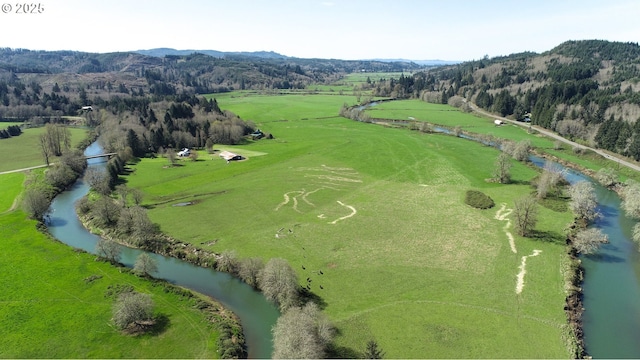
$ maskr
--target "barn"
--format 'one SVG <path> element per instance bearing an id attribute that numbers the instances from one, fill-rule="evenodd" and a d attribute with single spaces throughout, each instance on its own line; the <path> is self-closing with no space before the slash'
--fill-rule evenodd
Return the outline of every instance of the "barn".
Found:
<path id="1" fill-rule="evenodd" d="M 244 158 L 240 155 L 227 151 L 224 151 L 220 152 L 219 156 L 224 159 L 228 162 L 234 160 L 243 160 Z"/>

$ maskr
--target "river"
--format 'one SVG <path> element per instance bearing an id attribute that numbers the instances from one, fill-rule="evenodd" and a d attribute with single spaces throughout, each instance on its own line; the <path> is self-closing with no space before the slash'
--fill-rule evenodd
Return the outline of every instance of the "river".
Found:
<path id="1" fill-rule="evenodd" d="M 597 254 L 581 257 L 585 271 L 583 328 L 587 353 L 595 358 L 640 358 L 640 343 L 637 338 L 640 333 L 640 259 L 636 246 L 631 240 L 631 232 L 635 221 L 627 218 L 621 210 L 620 199 L 614 192 L 604 188 L 583 174 L 567 169 L 566 177 L 569 182 L 588 181 L 594 183 L 598 199 L 598 210 L 602 215 L 594 225 L 602 230 L 608 237 L 610 242 L 602 246 Z M 242 324 L 250 358 L 270 358 L 272 350 L 271 329 L 280 313 L 260 294 L 247 285 L 227 274 L 196 266 L 183 261 L 150 253 L 158 263 L 157 277 L 215 298 L 231 310 L 239 317 Z M 98 237 L 87 232 L 77 219 L 74 203 L 88 192 L 88 187 L 81 179 L 74 186 L 56 197 L 51 206 L 53 211 L 49 228 L 52 235 L 68 245 L 94 253 Z M 121 262 L 131 267 L 141 251 L 123 247 Z M 88 155 L 99 154 L 102 150 L 98 145 L 94 144 L 84 152 Z M 104 166 L 104 161 L 92 159 L 89 166 Z M 543 166 L 545 160 L 535 157 L 530 158 L 536 165 Z"/>
<path id="2" fill-rule="evenodd" d="M 590 181 L 595 187 L 598 204 L 597 210 L 602 215 L 593 226 L 602 230 L 609 238 L 609 243 L 602 246 L 596 254 L 581 257 L 585 273 L 583 285 L 583 325 L 585 345 L 587 353 L 594 358 L 640 358 L 640 344 L 638 337 L 640 333 L 640 290 L 639 271 L 640 264 L 637 247 L 631 239 L 632 229 L 636 222 L 626 217 L 621 208 L 621 200 L 615 192 L 605 188 L 594 180 L 576 171 L 567 168 L 565 177 L 571 184 L 581 181 Z M 531 161 L 539 167 L 544 166 L 544 159 L 532 156 Z"/>
<path id="3" fill-rule="evenodd" d="M 276 323 L 279 313 L 275 306 L 267 301 L 263 295 L 244 283 L 226 273 L 215 271 L 211 269 L 199 267 L 178 259 L 149 253 L 156 261 L 158 265 L 158 270 L 155 277 L 212 297 L 236 314 L 239 318 L 243 328 L 249 358 L 270 358 L 273 350 L 271 328 Z M 80 179 L 69 190 L 62 193 L 55 198 L 51 205 L 51 220 L 49 226 L 50 233 L 60 241 L 75 248 L 79 248 L 91 253 L 95 253 L 95 247 L 99 238 L 86 230 L 79 221 L 74 208 L 74 203 L 88 193 L 89 187 Z M 120 261 L 125 265 L 131 267 L 142 250 L 129 248 L 123 246 Z M 85 155 L 97 155 L 103 152 L 99 145 L 95 143 L 85 150 Z M 89 159 L 89 166 L 105 168 L 105 161 L 100 159 Z"/>

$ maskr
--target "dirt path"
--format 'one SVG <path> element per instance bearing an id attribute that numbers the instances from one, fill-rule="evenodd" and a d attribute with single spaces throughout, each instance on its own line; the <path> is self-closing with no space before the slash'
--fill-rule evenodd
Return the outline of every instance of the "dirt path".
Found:
<path id="1" fill-rule="evenodd" d="M 353 216 L 356 215 L 357 211 L 353 206 L 347 205 L 341 202 L 342 201 L 337 201 L 338 204 L 351 210 L 352 212 L 351 214 L 341 217 L 329 223 L 331 224 L 335 224 L 340 221 L 344 220 Z"/>
<path id="2" fill-rule="evenodd" d="M 40 168 L 47 167 L 47 165 L 37 165 L 39 166 L 35 166 L 24 168 L 19 169 L 11 170 L 0 172 L 0 175 L 5 174 L 20 172 L 36 169 Z M 53 165 L 52 163 L 51 165 Z"/>
<path id="3" fill-rule="evenodd" d="M 540 250 L 533 250 L 532 254 L 527 256 L 523 256 L 521 259 L 521 263 L 519 268 L 520 272 L 517 274 L 516 293 L 518 294 L 522 293 L 522 291 L 524 287 L 524 277 L 526 273 L 526 264 L 527 258 L 532 257 L 538 256 L 542 251 Z"/>
<path id="4" fill-rule="evenodd" d="M 517 249 L 516 249 L 514 236 L 512 234 L 508 229 L 509 229 L 511 225 L 511 221 L 507 217 L 512 213 L 513 209 L 506 209 L 506 204 L 502 203 L 500 208 L 495 215 L 495 219 L 502 221 L 507 221 L 503 229 L 509 241 L 510 246 L 512 253 L 517 253 Z"/>
<path id="5" fill-rule="evenodd" d="M 503 228 L 508 239 L 512 253 L 516 254 L 517 250 L 514 237 L 512 233 L 508 230 L 511 225 L 511 221 L 507 218 L 513 211 L 513 209 L 507 209 L 505 203 L 502 203 L 500 209 L 496 213 L 494 218 L 500 221 L 506 221 L 506 224 Z M 522 256 L 520 266 L 518 267 L 519 271 L 516 277 L 517 280 L 515 290 L 516 294 L 521 294 L 525 285 L 524 280 L 526 273 L 526 266 L 527 258 L 537 256 L 543 251 L 539 250 L 533 250 L 532 255 Z"/>

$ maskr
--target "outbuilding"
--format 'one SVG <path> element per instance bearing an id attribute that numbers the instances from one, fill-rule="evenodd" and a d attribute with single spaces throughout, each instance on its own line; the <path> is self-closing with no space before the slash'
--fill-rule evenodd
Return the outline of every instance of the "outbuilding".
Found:
<path id="1" fill-rule="evenodd" d="M 224 151 L 220 152 L 219 156 L 224 159 L 228 162 L 234 160 L 240 160 L 244 159 L 242 156 L 228 151 Z"/>
<path id="2" fill-rule="evenodd" d="M 497 126 L 503 125 L 505 123 L 501 120 L 497 119 L 495 121 L 494 119 L 494 124 Z"/>

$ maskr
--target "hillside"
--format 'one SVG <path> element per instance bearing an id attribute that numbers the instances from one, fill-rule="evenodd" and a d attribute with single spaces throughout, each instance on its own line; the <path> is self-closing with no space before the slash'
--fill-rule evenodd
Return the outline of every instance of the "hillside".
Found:
<path id="1" fill-rule="evenodd" d="M 228 53 L 222 58 L 200 53 L 173 53 L 168 49 L 156 49 L 161 52 L 149 52 L 154 55 L 165 54 L 161 57 L 129 52 L 122 52 L 101 54 L 71 51 L 34 51 L 23 49 L 0 48 L 0 119 L 5 118 L 25 120 L 34 117 L 47 117 L 74 116 L 82 106 L 97 105 L 108 107 L 110 102 L 120 103 L 152 100 L 183 101 L 187 98 L 203 94 L 243 90 L 303 89 L 312 84 L 330 83 L 351 72 L 386 72 L 415 71 L 425 68 L 417 64 L 404 62 L 364 61 L 351 61 L 327 59 L 307 59 L 287 58 L 274 53 Z"/>
<path id="2" fill-rule="evenodd" d="M 532 123 L 557 132 L 565 137 L 640 160 L 640 102 L 640 48 L 637 43 L 625 43 L 596 40 L 568 41 L 544 53 L 525 52 L 502 57 L 490 58 L 432 69 L 390 82 L 377 84 L 377 94 L 404 97 L 418 97 L 428 101 L 445 103 L 455 97 L 462 97 L 475 103 L 483 109 L 521 121 L 530 114 Z"/>

